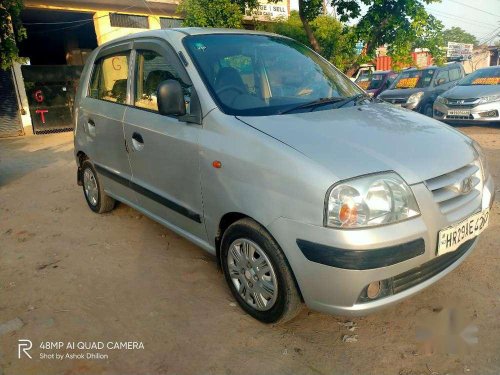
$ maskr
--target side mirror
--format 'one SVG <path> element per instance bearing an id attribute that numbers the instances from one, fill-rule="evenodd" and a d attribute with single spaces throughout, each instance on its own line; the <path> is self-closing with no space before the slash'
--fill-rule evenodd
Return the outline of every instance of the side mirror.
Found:
<path id="1" fill-rule="evenodd" d="M 165 115 L 173 115 L 182 116 L 186 114 L 186 108 L 184 96 L 181 84 L 176 80 L 170 80 L 161 81 L 157 89 L 157 96 L 158 110 L 160 114 Z"/>

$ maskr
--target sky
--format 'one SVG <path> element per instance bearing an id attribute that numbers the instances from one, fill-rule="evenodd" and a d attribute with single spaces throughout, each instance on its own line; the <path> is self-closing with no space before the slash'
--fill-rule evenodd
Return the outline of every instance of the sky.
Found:
<path id="1" fill-rule="evenodd" d="M 460 27 L 466 31 L 474 35 L 481 42 L 489 40 L 496 28 L 500 33 L 500 0 L 441 0 L 441 3 L 434 3 L 430 5 L 426 5 L 426 9 L 437 18 L 443 22 L 445 28 L 450 28 L 454 26 Z M 291 9 L 298 9 L 298 0 L 290 0 Z M 492 40 L 489 44 L 493 44 Z"/>

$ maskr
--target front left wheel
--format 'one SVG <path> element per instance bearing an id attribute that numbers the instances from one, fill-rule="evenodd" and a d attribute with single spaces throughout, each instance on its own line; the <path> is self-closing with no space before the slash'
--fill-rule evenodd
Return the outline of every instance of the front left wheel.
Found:
<path id="1" fill-rule="evenodd" d="M 90 209 L 99 214 L 111 211 L 115 207 L 116 201 L 105 193 L 103 187 L 98 178 L 97 172 L 92 164 L 89 160 L 85 160 L 82 165 L 82 182 L 84 195 Z"/>
<path id="2" fill-rule="evenodd" d="M 221 262 L 226 281 L 233 295 L 241 307 L 249 314 L 264 323 L 284 323 L 297 315 L 302 305 L 300 296 L 292 272 L 283 252 L 277 243 L 264 228 L 251 219 L 242 219 L 231 225 L 224 233 L 221 244 Z"/>

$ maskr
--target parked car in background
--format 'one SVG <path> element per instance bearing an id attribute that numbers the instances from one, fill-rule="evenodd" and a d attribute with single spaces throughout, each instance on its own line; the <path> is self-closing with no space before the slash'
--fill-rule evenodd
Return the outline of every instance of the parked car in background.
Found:
<path id="1" fill-rule="evenodd" d="M 376 71 L 364 74 L 356 79 L 355 83 L 367 92 L 371 97 L 376 97 L 390 86 L 398 74 L 392 71 Z"/>
<path id="2" fill-rule="evenodd" d="M 440 67 L 432 66 L 422 69 L 411 68 L 401 72 L 389 88 L 389 89 L 380 94 L 379 98 L 390 103 L 419 112 L 432 118 L 433 112 L 433 104 L 438 95 L 442 94 L 453 86 L 466 75 L 462 65 L 458 63 L 453 63 Z"/>
<path id="3" fill-rule="evenodd" d="M 78 180 L 89 208 L 97 214 L 113 210 L 116 200 L 129 205 L 213 254 L 220 263 L 229 289 L 240 306 L 253 317 L 267 323 L 282 322 L 294 318 L 304 301 L 311 309 L 341 315 L 363 315 L 398 302 L 426 288 L 456 268 L 472 251 L 481 232 L 486 228 L 495 189 L 480 145 L 441 122 L 374 100 L 320 55 L 294 40 L 272 34 L 243 30 L 187 28 L 149 31 L 119 38 L 98 47 L 89 57 L 83 71 L 75 102 L 75 132 L 74 147 Z M 147 242 L 136 241 L 141 257 L 147 256 Z M 183 262 L 193 262 L 188 255 Z M 142 277 L 140 272 L 129 277 Z"/>
<path id="4" fill-rule="evenodd" d="M 496 123 L 500 124 L 500 66 L 494 66 L 477 70 L 464 78 L 456 86 L 439 96 L 434 103 L 434 118 L 450 123 L 474 123 L 481 122 Z"/>

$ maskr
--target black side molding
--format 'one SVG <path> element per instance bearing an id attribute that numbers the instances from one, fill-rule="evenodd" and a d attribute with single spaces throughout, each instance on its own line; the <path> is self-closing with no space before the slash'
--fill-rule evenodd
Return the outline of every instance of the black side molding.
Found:
<path id="1" fill-rule="evenodd" d="M 116 173 L 96 164 L 94 164 L 97 171 L 104 176 L 111 179 L 116 182 L 121 184 L 127 186 L 136 192 L 151 199 L 176 212 L 196 222 L 201 223 L 201 215 L 162 196 L 140 185 L 133 182 L 126 178 L 117 174 Z"/>
<path id="2" fill-rule="evenodd" d="M 296 240 L 297 245 L 308 260 L 325 265 L 344 269 L 359 270 L 365 270 L 383 267 L 395 264 L 415 257 L 424 254 L 425 250 L 425 240 L 421 238 L 406 243 L 394 246 L 368 250 L 352 250 L 333 247 L 300 239 Z"/>

